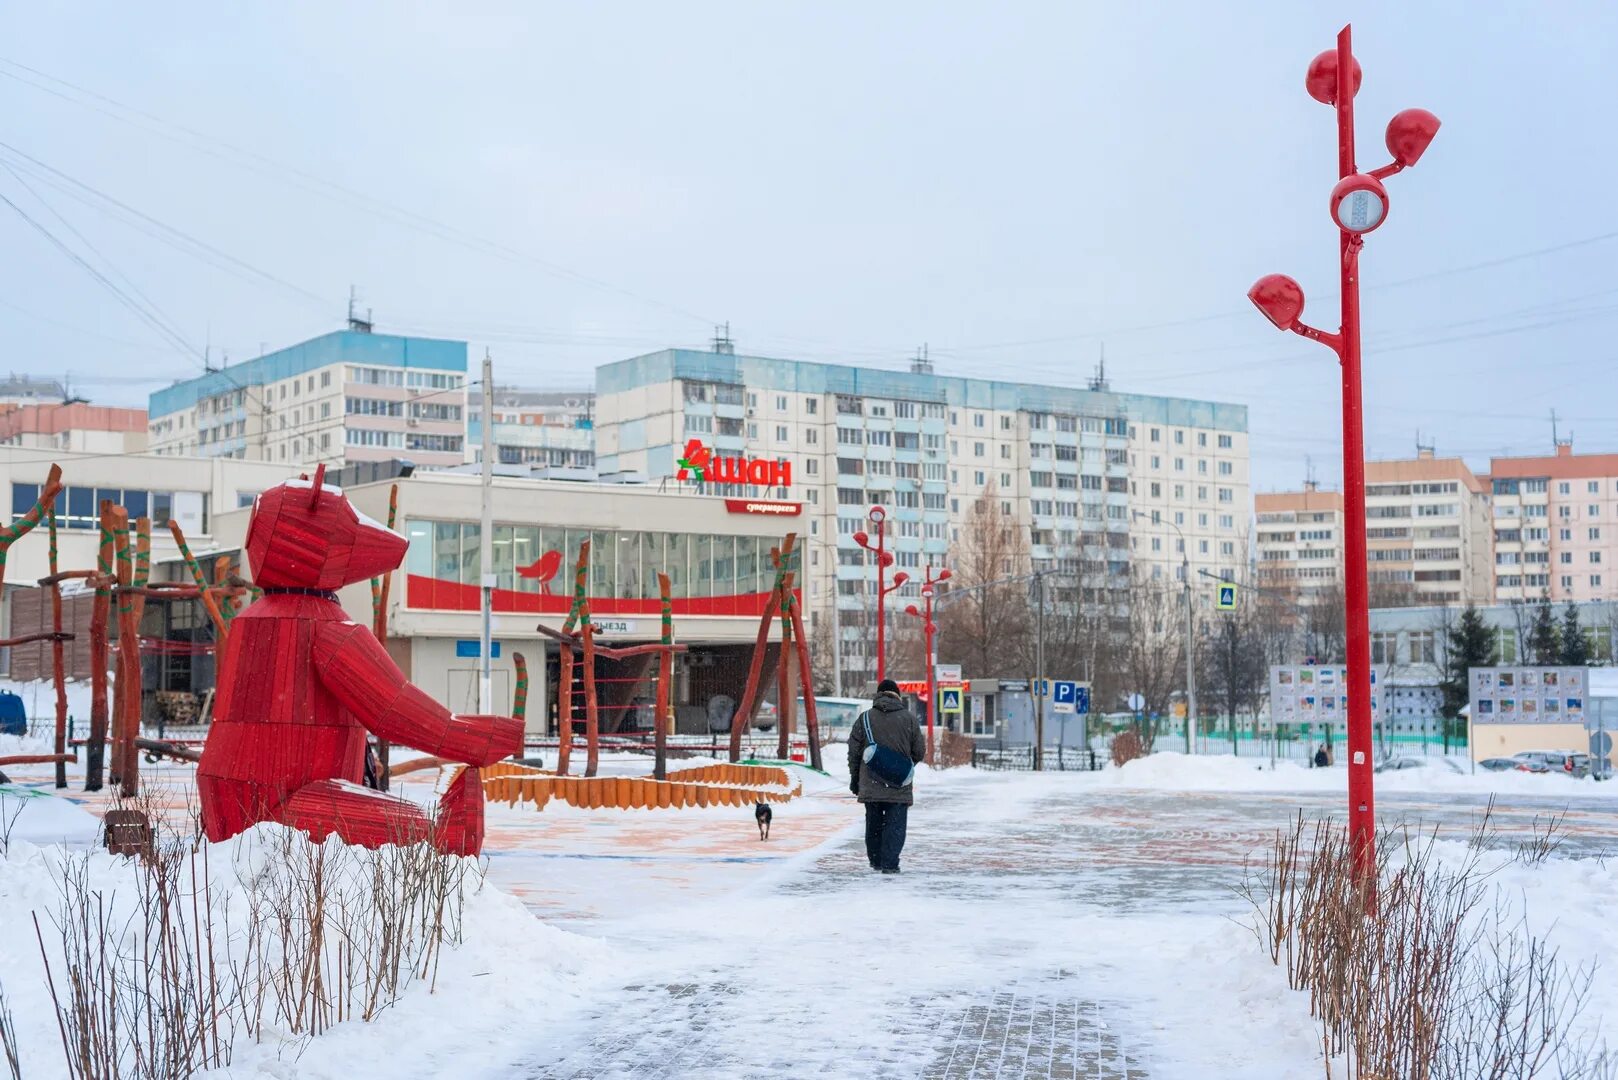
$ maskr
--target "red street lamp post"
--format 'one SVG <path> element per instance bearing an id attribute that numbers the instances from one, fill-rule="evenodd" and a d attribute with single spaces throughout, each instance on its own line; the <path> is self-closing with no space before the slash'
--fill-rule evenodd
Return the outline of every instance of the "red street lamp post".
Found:
<path id="1" fill-rule="evenodd" d="M 930 562 L 927 567 L 921 593 L 924 603 L 924 611 L 920 610 L 913 604 L 906 606 L 906 614 L 924 619 L 927 702 L 926 709 L 927 727 L 926 759 L 930 765 L 933 761 L 935 714 L 937 706 L 935 634 L 936 628 L 932 615 L 935 583 L 948 580 L 952 573 L 947 569 L 941 569 L 935 577 Z"/>
<path id="2" fill-rule="evenodd" d="M 893 565 L 895 559 L 893 554 L 885 550 L 885 528 L 886 510 L 878 504 L 870 509 L 868 517 L 875 527 L 876 541 L 873 547 L 867 532 L 855 532 L 852 537 L 859 546 L 876 554 L 878 573 L 877 608 L 877 677 L 878 683 L 885 678 L 885 599 L 887 594 L 896 590 L 910 578 L 903 570 L 895 574 L 894 583 L 890 588 L 885 585 L 887 568 Z"/>
<path id="3" fill-rule="evenodd" d="M 1335 107 L 1338 125 L 1339 179 L 1330 196 L 1330 213 L 1340 232 L 1341 327 L 1335 334 L 1301 323 L 1305 297 L 1296 280 L 1276 273 L 1259 279 L 1247 296 L 1278 329 L 1291 331 L 1326 345 L 1338 355 L 1341 364 L 1344 492 L 1349 779 L 1348 786 L 1351 839 L 1361 880 L 1374 883 L 1375 853 L 1371 699 L 1358 259 L 1364 236 L 1385 221 L 1389 203 L 1382 179 L 1416 164 L 1436 134 L 1440 121 L 1426 110 L 1410 109 L 1398 113 L 1388 124 L 1385 141 L 1394 161 L 1368 173 L 1359 173 L 1355 160 L 1353 100 L 1361 81 L 1361 69 L 1352 56 L 1350 26 L 1339 32 L 1335 48 L 1318 54 L 1309 66 L 1305 88 L 1315 100 Z"/>

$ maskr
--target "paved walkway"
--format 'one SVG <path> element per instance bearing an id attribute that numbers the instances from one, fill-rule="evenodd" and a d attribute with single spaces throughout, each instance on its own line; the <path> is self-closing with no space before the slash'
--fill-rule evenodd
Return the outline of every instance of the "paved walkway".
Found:
<path id="1" fill-rule="evenodd" d="M 1161 991 L 1176 984 L 1201 938 L 1245 912 L 1235 889 L 1248 856 L 1295 813 L 1335 810 L 1340 799 L 1314 795 L 1132 792 L 1042 781 L 1032 789 L 1002 777 L 978 775 L 925 794 L 913 816 L 903 875 L 888 878 L 868 872 L 853 802 L 805 809 L 801 826 L 816 845 L 804 850 L 746 848 L 742 823 L 725 833 L 758 859 L 695 837 L 646 855 L 655 877 L 639 899 L 632 866 L 600 862 L 591 873 L 625 873 L 621 889 L 596 878 L 579 887 L 620 898 L 621 913 L 575 911 L 572 929 L 602 936 L 620 948 L 627 978 L 592 1008 L 586 1025 L 545 1032 L 524 1075 L 536 1078 L 655 1077 L 1063 1077 L 1126 1080 L 1186 1076 L 1186 1055 L 1198 1052 L 1199 1032 L 1166 1016 Z M 1381 813 L 1462 829 L 1483 808 L 1484 798 L 1390 796 Z M 1612 834 L 1610 809 L 1587 806 L 1568 815 L 1572 846 L 1596 845 Z M 1505 843 L 1565 803 L 1521 799 L 1496 814 Z M 1238 1045 L 1209 1076 L 1267 1076 L 1259 1047 L 1250 1056 Z M 794 838 L 800 826 L 790 807 L 777 818 L 777 837 Z M 1226 1002 L 1201 1004 L 1204 1024 L 1225 1018 Z M 567 884 L 533 897 L 546 907 L 566 900 Z M 1154 933 L 1174 940 L 1179 950 L 1151 947 Z M 496 857 L 495 880 L 515 868 Z M 1181 986 L 1176 1001 L 1196 997 L 1196 988 Z"/>

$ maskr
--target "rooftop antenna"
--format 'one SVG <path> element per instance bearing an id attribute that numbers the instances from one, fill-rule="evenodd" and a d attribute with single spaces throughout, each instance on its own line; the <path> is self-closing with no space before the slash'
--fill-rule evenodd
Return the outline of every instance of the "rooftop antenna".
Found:
<path id="1" fill-rule="evenodd" d="M 1417 456 L 1421 457 L 1424 453 L 1429 456 L 1434 455 L 1436 450 L 1436 440 L 1430 440 L 1424 443 L 1419 427 L 1416 432 L 1415 441 Z"/>
<path id="2" fill-rule="evenodd" d="M 735 355 L 734 342 L 730 335 L 730 329 L 728 320 L 720 326 L 716 326 L 711 350 L 716 354 L 725 355 Z"/>
<path id="3" fill-rule="evenodd" d="M 1305 459 L 1306 469 L 1306 490 L 1314 490 L 1317 485 L 1317 481 L 1315 467 L 1311 455 L 1306 455 Z"/>
<path id="4" fill-rule="evenodd" d="M 911 373 L 931 375 L 934 371 L 930 358 L 928 344 L 924 342 L 917 350 L 916 355 L 911 359 L 910 368 Z"/>
<path id="5" fill-rule="evenodd" d="M 1553 407 L 1550 411 L 1550 419 L 1552 428 L 1553 440 L 1553 448 L 1572 445 L 1573 432 L 1570 430 L 1566 439 L 1559 438 L 1558 418 L 1556 410 Z"/>
<path id="6" fill-rule="evenodd" d="M 371 309 L 367 309 L 366 315 L 363 319 L 358 316 L 358 304 L 357 287 L 351 284 L 347 318 L 348 328 L 352 331 L 363 333 L 371 333 L 374 325 Z"/>
<path id="7" fill-rule="evenodd" d="M 1095 374 L 1088 382 L 1088 389 L 1093 392 L 1108 392 L 1110 388 L 1105 369 L 1105 347 L 1103 342 L 1100 347 L 1100 355 Z"/>

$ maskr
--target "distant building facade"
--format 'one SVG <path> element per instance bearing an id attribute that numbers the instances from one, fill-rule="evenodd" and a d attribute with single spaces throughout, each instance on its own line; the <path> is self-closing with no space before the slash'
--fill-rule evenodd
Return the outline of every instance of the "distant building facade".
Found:
<path id="1" fill-rule="evenodd" d="M 148 440 L 148 423 L 146 410 L 99 406 L 81 402 L 46 404 L 26 404 L 0 411 L 0 445 L 89 454 L 136 454 L 146 451 Z"/>
<path id="2" fill-rule="evenodd" d="M 1532 600 L 1618 600 L 1618 488 L 1618 454 L 1574 454 L 1570 443 L 1560 443 L 1552 456 L 1496 458 L 1491 461 L 1492 515 L 1494 555 L 1494 598 L 1501 602 Z"/>
<path id="3" fill-rule="evenodd" d="M 166 456 L 227 457 L 297 465 L 336 464 L 405 458 L 425 468 L 460 465 L 465 459 L 467 349 L 464 342 L 394 336 L 351 327 L 181 382 L 150 394 L 148 425 L 151 452 Z"/>

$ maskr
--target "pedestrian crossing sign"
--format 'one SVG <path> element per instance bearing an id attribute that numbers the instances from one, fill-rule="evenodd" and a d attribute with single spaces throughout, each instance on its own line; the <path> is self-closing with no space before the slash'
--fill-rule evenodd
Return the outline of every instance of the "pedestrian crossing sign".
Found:
<path id="1" fill-rule="evenodd" d="M 1232 583 L 1224 583 L 1219 586 L 1216 604 L 1217 609 L 1223 611 L 1231 611 L 1236 609 L 1237 586 Z"/>
<path id="2" fill-rule="evenodd" d="M 962 712 L 961 699 L 961 693 L 959 689 L 948 688 L 940 691 L 940 711 L 944 713 L 958 713 Z"/>

